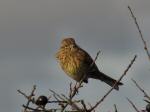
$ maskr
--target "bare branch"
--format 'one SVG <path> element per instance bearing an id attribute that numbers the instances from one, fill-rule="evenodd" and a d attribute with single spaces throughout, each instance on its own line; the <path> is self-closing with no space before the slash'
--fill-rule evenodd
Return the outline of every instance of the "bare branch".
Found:
<path id="1" fill-rule="evenodd" d="M 57 99 L 58 101 L 61 101 L 59 99 L 61 99 L 62 100 L 65 101 L 65 99 L 61 97 L 60 95 L 56 93 L 55 91 L 53 91 L 53 90 L 49 89 L 49 91 L 53 93 L 53 95 L 55 97 L 55 99 Z M 60 98 L 58 99 L 58 98 Z"/>
<path id="2" fill-rule="evenodd" d="M 75 84 L 75 86 L 73 88 L 71 87 L 72 86 L 72 84 L 70 84 L 69 100 L 72 101 L 73 97 L 78 93 L 79 88 L 84 87 L 82 85 L 83 80 L 81 80 L 80 82 Z M 68 103 L 66 105 L 65 104 L 61 112 L 63 112 L 67 106 L 70 104 Z M 71 88 L 72 88 L 72 89 Z"/>
<path id="3" fill-rule="evenodd" d="M 150 62 L 150 53 L 148 49 L 146 41 L 145 41 L 141 30 L 137 21 L 136 17 L 135 17 L 133 12 L 130 6 L 128 6 L 128 8 L 135 23 L 139 33 L 142 41 L 144 45 L 144 49 L 146 52 L 149 60 Z"/>
<path id="4" fill-rule="evenodd" d="M 16 90 L 18 91 L 18 93 L 22 94 L 27 100 L 29 97 L 27 95 L 20 90 Z"/>
<path id="5" fill-rule="evenodd" d="M 128 101 L 136 111 L 136 112 L 140 112 L 134 104 L 129 98 L 126 98 Z"/>
<path id="6" fill-rule="evenodd" d="M 117 83 L 121 81 L 122 78 L 126 75 L 128 71 L 131 67 L 135 61 L 135 60 L 137 57 L 137 55 L 135 55 L 133 59 L 132 61 L 131 59 L 131 62 L 128 66 L 127 68 L 122 75 L 115 83 L 111 89 L 99 100 L 90 110 L 91 112 L 93 110 L 104 101 L 104 100 L 112 91 L 117 84 Z"/>
<path id="7" fill-rule="evenodd" d="M 145 93 L 144 89 L 141 88 L 137 82 L 133 79 L 132 80 L 139 90 L 143 92 L 144 96 L 145 97 L 149 99 L 150 101 L 150 98 L 146 92 Z"/>
<path id="8" fill-rule="evenodd" d="M 36 85 L 34 85 L 32 90 L 29 96 L 28 96 L 20 90 L 16 90 L 26 98 L 28 99 L 27 104 L 24 106 L 27 107 L 28 107 L 30 103 L 31 102 L 35 103 L 33 99 L 32 98 L 34 95 L 34 93 L 36 89 Z M 24 111 L 25 112 L 26 112 L 27 108 L 25 108 Z"/>
<path id="9" fill-rule="evenodd" d="M 85 104 L 84 100 L 82 100 L 81 103 L 83 107 L 83 109 L 85 112 L 89 112 Z"/>
<path id="10" fill-rule="evenodd" d="M 94 58 L 92 65 L 91 63 L 91 68 L 95 62 L 96 61 L 98 57 L 101 52 L 100 50 L 99 50 L 96 55 L 95 60 Z"/>
<path id="11" fill-rule="evenodd" d="M 51 109 L 45 110 L 47 109 L 41 109 L 41 110 L 37 108 L 35 109 L 31 107 L 24 105 L 22 105 L 23 107 L 28 109 L 33 111 L 30 111 L 31 112 L 56 112 L 57 110 L 61 110 L 59 109 Z M 29 111 L 25 111 L 28 112 L 29 112 Z"/>

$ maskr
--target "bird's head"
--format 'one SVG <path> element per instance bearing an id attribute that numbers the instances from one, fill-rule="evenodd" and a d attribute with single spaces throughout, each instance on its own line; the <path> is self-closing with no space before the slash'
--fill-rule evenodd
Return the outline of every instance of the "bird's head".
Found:
<path id="1" fill-rule="evenodd" d="M 64 38 L 61 42 L 61 45 L 59 50 L 56 54 L 56 58 L 58 59 L 62 58 L 62 53 L 63 55 L 65 51 L 65 54 L 67 50 L 68 53 L 71 53 L 74 48 L 76 45 L 75 40 L 71 37 L 66 37 L 68 38 Z M 68 52 L 68 51 L 69 51 L 70 52 Z"/>
<path id="2" fill-rule="evenodd" d="M 61 41 L 61 47 L 67 47 L 71 45 L 75 45 L 76 44 L 74 39 L 70 37 L 66 38 Z"/>

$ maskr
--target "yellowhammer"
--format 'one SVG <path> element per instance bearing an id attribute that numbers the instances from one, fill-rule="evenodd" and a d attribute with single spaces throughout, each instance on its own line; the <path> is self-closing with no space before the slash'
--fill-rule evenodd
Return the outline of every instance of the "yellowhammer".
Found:
<path id="1" fill-rule="evenodd" d="M 82 80 L 86 83 L 88 82 L 88 78 L 91 78 L 98 79 L 105 82 L 106 83 L 111 86 L 113 86 L 116 81 L 116 80 L 110 77 L 99 71 L 99 70 L 95 63 L 93 63 L 93 60 L 89 54 L 78 46 L 73 38 L 66 38 L 62 40 L 60 49 L 59 50 L 56 54 L 56 57 L 59 62 L 61 67 L 68 76 L 69 76 L 78 82 L 81 80 Z M 115 87 L 116 90 L 119 90 L 119 85 L 123 85 L 120 81 Z M 84 80 L 83 78 L 84 76 Z"/>

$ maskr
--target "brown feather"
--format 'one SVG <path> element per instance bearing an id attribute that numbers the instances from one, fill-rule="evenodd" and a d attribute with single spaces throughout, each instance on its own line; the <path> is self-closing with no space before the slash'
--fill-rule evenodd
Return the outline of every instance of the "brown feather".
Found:
<path id="1" fill-rule="evenodd" d="M 74 39 L 72 38 L 66 38 L 62 40 L 60 49 L 59 50 L 57 54 L 56 53 L 56 58 L 57 58 L 59 62 L 61 67 L 67 75 L 74 79 L 74 80 L 79 81 L 83 78 L 84 75 L 86 75 L 85 80 L 83 81 L 88 82 L 88 78 L 92 78 L 97 79 L 103 81 L 108 84 L 108 85 L 113 86 L 116 81 L 116 80 L 110 77 L 99 71 L 99 70 L 95 63 L 91 66 L 92 62 L 93 64 L 93 59 L 91 57 L 86 51 L 81 48 L 76 44 Z M 119 85 L 123 85 L 122 84 L 120 81 L 117 86 L 116 84 L 115 90 L 119 90 Z"/>

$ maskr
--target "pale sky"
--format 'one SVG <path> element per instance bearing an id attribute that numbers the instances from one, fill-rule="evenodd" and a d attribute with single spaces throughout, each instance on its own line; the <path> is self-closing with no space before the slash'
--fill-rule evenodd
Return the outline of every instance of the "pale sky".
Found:
<path id="1" fill-rule="evenodd" d="M 150 75 L 150 63 L 144 50 L 143 49 L 143 44 L 140 38 L 136 27 L 127 8 L 127 4 L 131 6 L 138 21 L 144 37 L 150 50 L 150 31 L 149 33 L 150 25 L 150 0 L 84 0 L 1 0 L 0 3 L 0 88 L 1 92 L 0 97 L 0 107 L 2 112 L 18 112 L 22 109 L 21 105 L 27 102 L 24 97 L 17 93 L 17 89 L 20 89 L 28 93 L 35 83 L 37 86 L 37 95 L 41 94 L 48 95 L 50 94 L 48 90 L 51 89 L 61 93 L 67 94 L 69 87 L 69 83 L 73 80 L 66 76 L 64 72 L 62 71 L 55 58 L 55 54 L 58 49 L 63 36 L 69 35 L 73 35 L 78 45 L 84 49 L 94 58 L 99 50 L 102 52 L 96 62 L 97 65 L 101 71 L 116 79 L 120 77 L 136 53 L 138 57 L 135 63 L 126 76 L 122 81 L 125 85 L 120 88 L 120 91 L 113 91 L 106 99 L 101 106 L 97 108 L 97 111 L 107 112 L 112 110 L 115 103 L 118 107 L 118 111 L 124 112 L 129 111 L 134 111 L 130 104 L 127 102 L 126 97 L 129 97 L 139 108 L 143 109 L 145 105 L 143 99 L 143 95 L 135 86 L 131 80 L 133 78 L 150 94 L 149 81 Z M 84 99 L 92 104 L 94 104 L 108 91 L 110 87 L 103 83 L 97 80 L 89 80 L 89 83 L 85 85 L 85 87 L 81 89 L 77 98 L 80 99 Z"/>

